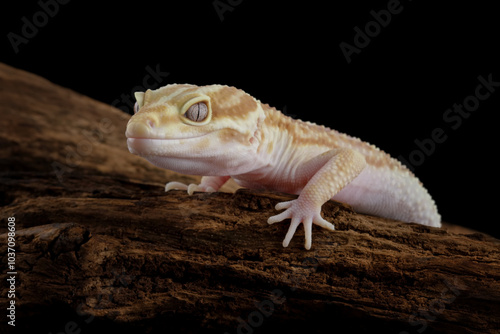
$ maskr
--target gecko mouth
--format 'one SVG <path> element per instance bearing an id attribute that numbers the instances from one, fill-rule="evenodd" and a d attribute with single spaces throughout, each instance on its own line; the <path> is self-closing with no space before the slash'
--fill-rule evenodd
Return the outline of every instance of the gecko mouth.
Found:
<path id="1" fill-rule="evenodd" d="M 211 132 L 197 136 L 189 137 L 170 138 L 154 138 L 142 137 L 138 136 L 138 137 L 133 136 L 131 137 L 127 137 L 127 139 L 142 140 L 156 140 L 160 141 L 179 140 L 185 140 L 194 139 L 202 137 L 209 135 L 216 131 Z"/>
<path id="2" fill-rule="evenodd" d="M 193 153 L 197 148 L 201 149 L 204 147 L 208 147 L 213 140 L 211 137 L 218 131 L 214 131 L 201 135 L 192 137 L 180 138 L 151 138 L 131 137 L 127 138 L 127 144 L 130 152 L 137 155 L 144 156 L 173 156 Z"/>

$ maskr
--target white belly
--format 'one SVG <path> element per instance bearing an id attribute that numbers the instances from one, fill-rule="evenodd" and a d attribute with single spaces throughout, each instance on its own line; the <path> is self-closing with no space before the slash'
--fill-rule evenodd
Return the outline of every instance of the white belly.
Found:
<path id="1" fill-rule="evenodd" d="M 434 202 L 427 191 L 416 178 L 407 173 L 380 169 L 371 166 L 367 166 L 360 175 L 338 193 L 332 199 L 349 204 L 358 212 L 409 222 L 413 222 L 436 227 L 441 227 L 441 219 Z"/>

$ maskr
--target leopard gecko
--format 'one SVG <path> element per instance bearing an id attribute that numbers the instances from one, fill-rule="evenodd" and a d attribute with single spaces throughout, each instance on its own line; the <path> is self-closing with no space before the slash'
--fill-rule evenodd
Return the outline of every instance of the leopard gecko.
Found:
<path id="1" fill-rule="evenodd" d="M 322 204 L 331 199 L 349 204 L 355 211 L 402 221 L 440 227 L 441 221 L 435 203 L 420 181 L 400 162 L 378 148 L 359 139 L 319 125 L 291 118 L 237 88 L 221 85 L 198 86 L 187 84 L 171 84 L 158 89 L 135 93 L 134 114 L 127 123 L 126 134 L 129 151 L 143 157 L 156 166 L 185 174 L 202 175 L 201 183 L 187 185 L 177 182 L 166 183 L 165 190 L 177 189 L 186 190 L 190 194 L 196 191 L 215 192 L 230 178 L 243 187 L 297 194 L 297 199 L 278 203 L 274 209 L 284 211 L 269 218 L 268 223 L 273 224 L 290 218 L 290 225 L 283 242 L 284 247 L 288 246 L 298 227 L 302 222 L 305 232 L 305 248 L 310 250 L 312 242 L 312 224 L 334 232 L 334 225 L 323 218 L 321 214 Z"/>

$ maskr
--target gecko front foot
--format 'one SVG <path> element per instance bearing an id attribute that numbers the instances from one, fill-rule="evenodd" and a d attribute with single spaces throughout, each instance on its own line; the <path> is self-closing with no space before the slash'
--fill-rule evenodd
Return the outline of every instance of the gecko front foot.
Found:
<path id="1" fill-rule="evenodd" d="M 187 185 L 179 182 L 168 182 L 165 187 L 165 192 L 167 192 L 174 189 L 179 190 L 187 190 L 188 194 L 191 195 L 196 191 L 203 192 L 215 192 L 216 190 L 210 186 L 206 186 L 194 184 Z"/>
<path id="2" fill-rule="evenodd" d="M 268 219 L 268 224 L 273 224 L 287 219 L 291 219 L 291 223 L 287 233 L 283 242 L 283 248 L 288 246 L 300 223 L 303 223 L 305 234 L 305 249 L 310 250 L 312 243 L 312 224 L 315 224 L 331 231 L 335 230 L 334 225 L 327 221 L 321 217 L 321 206 L 315 207 L 306 203 L 299 198 L 294 200 L 278 203 L 275 207 L 276 210 L 286 209 L 285 211 Z"/>

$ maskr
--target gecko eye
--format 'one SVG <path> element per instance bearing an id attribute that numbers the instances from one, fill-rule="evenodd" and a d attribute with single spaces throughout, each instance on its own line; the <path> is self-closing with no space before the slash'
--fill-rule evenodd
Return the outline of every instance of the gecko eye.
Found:
<path id="1" fill-rule="evenodd" d="M 134 105 L 133 112 L 134 110 L 134 114 L 135 114 L 139 111 L 140 107 L 137 101 Z"/>
<path id="2" fill-rule="evenodd" d="M 205 120 L 208 115 L 208 109 L 207 105 L 203 102 L 199 102 L 199 103 L 194 104 L 188 108 L 189 109 L 185 112 L 184 116 L 190 120 L 196 122 L 200 122 L 204 120 Z"/>

